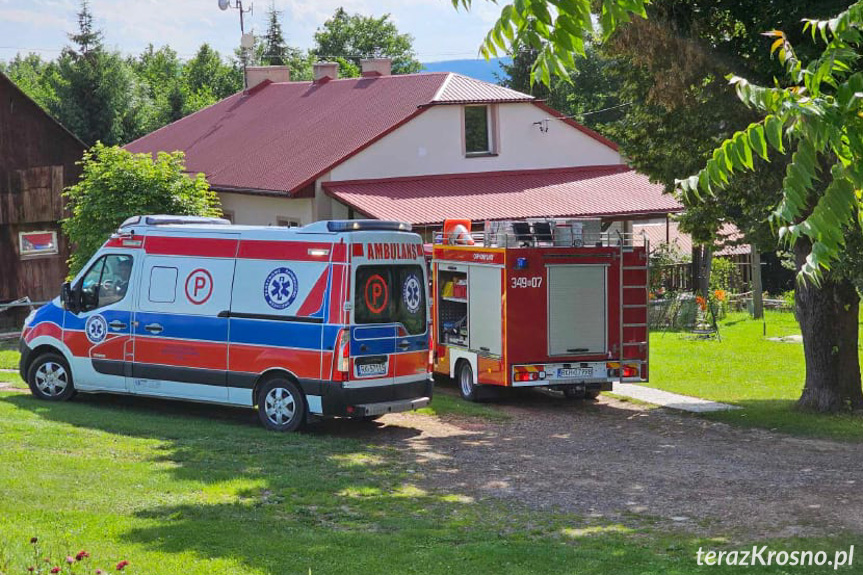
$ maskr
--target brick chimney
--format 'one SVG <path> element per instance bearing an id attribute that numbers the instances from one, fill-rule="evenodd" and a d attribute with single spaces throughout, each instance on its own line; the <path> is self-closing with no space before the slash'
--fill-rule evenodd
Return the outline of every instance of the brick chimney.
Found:
<path id="1" fill-rule="evenodd" d="M 318 62 L 313 65 L 314 79 L 314 83 L 322 83 L 326 81 L 338 79 L 339 64 L 336 62 Z"/>
<path id="2" fill-rule="evenodd" d="M 360 62 L 363 77 L 368 77 L 387 76 L 391 75 L 392 60 L 388 58 L 372 58 L 370 59 L 361 59 Z"/>
<path id="3" fill-rule="evenodd" d="M 250 66 L 246 68 L 247 89 L 251 90 L 266 80 L 268 80 L 274 83 L 290 81 L 290 76 L 289 67 L 285 66 Z"/>

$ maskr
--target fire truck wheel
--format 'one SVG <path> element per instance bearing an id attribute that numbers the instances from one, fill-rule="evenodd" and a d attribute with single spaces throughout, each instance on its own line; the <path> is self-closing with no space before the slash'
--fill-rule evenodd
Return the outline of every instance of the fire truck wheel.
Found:
<path id="1" fill-rule="evenodd" d="M 58 354 L 49 352 L 38 356 L 29 367 L 27 374 L 27 382 L 33 395 L 40 399 L 52 401 L 64 401 L 70 399 L 75 393 L 71 372 L 64 358 Z"/>
<path id="2" fill-rule="evenodd" d="M 294 383 L 285 377 L 277 376 L 264 383 L 260 390 L 258 397 L 258 411 L 261 422 L 269 430 L 284 432 L 296 431 L 302 427 L 305 422 L 306 416 L 305 402 L 302 393 Z"/>
<path id="3" fill-rule="evenodd" d="M 461 361 L 457 371 L 457 380 L 459 384 L 460 393 L 462 398 L 468 401 L 474 402 L 478 401 L 478 387 L 474 382 L 473 372 L 470 363 L 467 361 Z"/>

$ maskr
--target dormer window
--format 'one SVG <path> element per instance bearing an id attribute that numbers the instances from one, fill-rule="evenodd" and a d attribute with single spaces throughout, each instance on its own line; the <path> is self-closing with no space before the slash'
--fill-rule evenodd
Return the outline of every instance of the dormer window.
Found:
<path id="1" fill-rule="evenodd" d="M 469 157 L 494 155 L 495 151 L 493 116 L 492 107 L 487 105 L 464 106 L 464 133 L 465 155 Z"/>

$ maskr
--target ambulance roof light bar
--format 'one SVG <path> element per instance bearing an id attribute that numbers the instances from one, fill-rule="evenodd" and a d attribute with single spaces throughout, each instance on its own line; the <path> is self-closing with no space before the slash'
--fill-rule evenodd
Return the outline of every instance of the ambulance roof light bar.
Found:
<path id="1" fill-rule="evenodd" d="M 326 223 L 328 230 L 332 232 L 371 231 L 395 231 L 408 232 L 412 231 L 412 227 L 410 223 L 405 222 L 367 219 L 363 220 L 333 220 Z"/>
<path id="2" fill-rule="evenodd" d="M 201 224 L 230 225 L 230 221 L 222 218 L 195 216 L 160 215 L 148 215 L 144 216 L 134 216 L 127 219 L 120 225 L 119 230 L 137 225 L 148 225 L 152 226 L 161 225 L 178 225 Z"/>

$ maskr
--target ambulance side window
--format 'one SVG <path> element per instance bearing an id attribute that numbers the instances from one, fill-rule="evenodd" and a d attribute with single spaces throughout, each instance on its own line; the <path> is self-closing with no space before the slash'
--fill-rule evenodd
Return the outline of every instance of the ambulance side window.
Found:
<path id="1" fill-rule="evenodd" d="M 150 277 L 149 292 L 148 297 L 150 302 L 155 303 L 174 303 L 176 299 L 176 292 L 178 273 L 178 269 L 174 267 L 155 266 L 151 268 Z"/>
<path id="2" fill-rule="evenodd" d="M 427 328 L 426 289 L 423 278 L 422 268 L 417 265 L 386 265 L 382 266 L 361 266 L 357 268 L 355 296 L 355 320 L 357 324 L 390 323 L 401 323 L 409 334 L 416 335 L 424 333 Z"/>
<path id="3" fill-rule="evenodd" d="M 111 305 L 120 301 L 124 298 L 128 290 L 133 262 L 132 256 L 126 255 L 107 255 L 98 259 L 90 268 L 83 277 L 79 285 L 81 293 L 82 311 L 89 311 Z"/>

